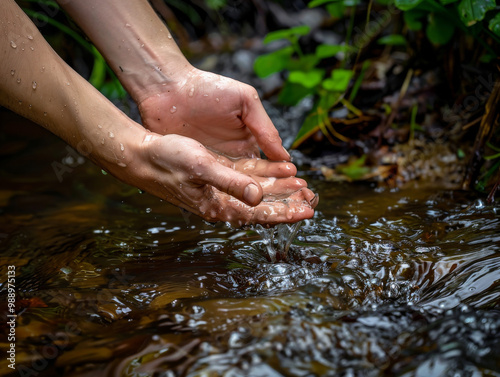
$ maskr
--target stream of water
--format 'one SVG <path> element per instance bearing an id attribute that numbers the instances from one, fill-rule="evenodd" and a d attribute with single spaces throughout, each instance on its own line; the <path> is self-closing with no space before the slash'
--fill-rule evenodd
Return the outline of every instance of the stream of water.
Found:
<path id="1" fill-rule="evenodd" d="M 500 376 L 500 206 L 486 203 L 477 193 L 423 187 L 393 190 L 365 185 L 329 183 L 310 178 L 308 183 L 321 197 L 315 218 L 280 230 L 254 229 L 232 229 L 223 224 L 211 226 L 194 217 L 184 216 L 176 208 L 104 176 L 92 163 L 74 161 L 61 183 L 51 164 L 66 157 L 65 144 L 49 137 L 43 144 L 28 140 L 23 147 L 15 137 L 2 144 L 15 152 L 2 163 L 0 200 L 1 302 L 7 303 L 7 266 L 15 266 L 17 324 L 15 345 L 18 374 L 12 373 L 4 356 L 0 361 L 0 376 L 190 376 L 240 376 L 245 377 L 320 376 Z M 9 350 L 7 318 L 3 315 L 0 330 L 2 356 Z"/>

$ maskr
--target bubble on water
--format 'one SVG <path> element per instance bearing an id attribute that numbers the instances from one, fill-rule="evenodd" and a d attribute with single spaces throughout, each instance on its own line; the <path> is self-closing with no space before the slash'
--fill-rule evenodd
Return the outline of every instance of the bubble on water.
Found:
<path id="1" fill-rule="evenodd" d="M 120 150 L 123 151 L 125 150 L 124 146 L 121 142 L 120 144 Z"/>
<path id="2" fill-rule="evenodd" d="M 14 41 L 10 41 L 10 43 L 11 47 L 15 49 L 16 47 L 17 49 L 17 45 Z"/>
<path id="3" fill-rule="evenodd" d="M 110 138 L 114 138 L 115 137 L 114 133 L 110 131 L 108 134 Z"/>
<path id="4" fill-rule="evenodd" d="M 176 106 L 172 106 L 170 109 L 170 113 L 172 113 L 172 114 L 176 112 L 177 111 L 177 107 Z"/>
<path id="5" fill-rule="evenodd" d="M 127 167 L 127 164 L 126 164 L 122 162 L 118 162 L 117 165 L 121 167 Z"/>
<path id="6" fill-rule="evenodd" d="M 11 70 L 11 76 L 14 76 L 15 74 L 15 70 Z"/>
<path id="7" fill-rule="evenodd" d="M 36 90 L 37 86 L 37 85 L 36 81 L 33 81 L 32 84 L 32 89 L 35 90 Z"/>

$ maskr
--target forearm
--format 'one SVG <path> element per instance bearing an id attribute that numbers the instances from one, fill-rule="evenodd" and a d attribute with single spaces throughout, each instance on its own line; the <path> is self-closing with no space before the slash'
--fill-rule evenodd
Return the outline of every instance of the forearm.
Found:
<path id="1" fill-rule="evenodd" d="M 59 3 L 80 26 L 101 52 L 126 89 L 137 103 L 150 96 L 165 91 L 165 87 L 175 81 L 182 81 L 186 71 L 192 68 L 176 44 L 167 28 L 151 7 L 147 0 L 66 0 Z"/>
<path id="2" fill-rule="evenodd" d="M 127 145 L 129 141 L 145 133 L 144 129 L 130 120 L 85 80 L 75 72 L 53 51 L 33 24 L 13 0 L 2 0 L 2 19 L 0 26 L 0 104 L 41 125 L 60 137 L 104 168 L 111 169 L 119 164 L 125 164 L 132 159 L 129 155 L 132 151 L 123 152 L 120 145 Z"/>

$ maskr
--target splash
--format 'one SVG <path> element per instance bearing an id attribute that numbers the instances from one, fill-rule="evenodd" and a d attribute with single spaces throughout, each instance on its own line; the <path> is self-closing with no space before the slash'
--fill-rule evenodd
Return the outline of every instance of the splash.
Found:
<path id="1" fill-rule="evenodd" d="M 302 220 L 293 224 L 278 224 L 274 227 L 267 228 L 261 225 L 256 225 L 254 229 L 261 237 L 264 245 L 271 261 L 272 262 L 286 261 L 288 258 L 288 252 L 291 244 L 295 238 L 302 224 Z"/>

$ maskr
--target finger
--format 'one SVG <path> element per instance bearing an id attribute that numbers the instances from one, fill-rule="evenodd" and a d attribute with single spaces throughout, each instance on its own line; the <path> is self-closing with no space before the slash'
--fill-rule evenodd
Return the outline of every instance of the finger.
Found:
<path id="1" fill-rule="evenodd" d="M 278 179 L 273 177 L 266 178 L 266 177 L 251 176 L 259 183 L 263 190 L 264 196 L 272 195 L 283 198 L 288 196 L 293 193 L 303 188 L 307 188 L 307 182 L 302 179 L 294 177 L 282 178 Z"/>
<path id="2" fill-rule="evenodd" d="M 264 177 L 274 177 L 279 178 L 292 177 L 297 174 L 297 169 L 294 164 L 287 162 L 274 162 L 266 160 L 260 159 L 241 159 L 234 161 L 233 165 L 235 169 L 246 174 L 259 176 Z"/>
<path id="3" fill-rule="evenodd" d="M 263 195 L 263 190 L 258 182 L 255 181 L 252 177 L 225 166 L 215 162 L 206 165 L 207 173 L 200 175 L 198 181 L 210 185 L 223 192 L 228 194 L 237 199 L 251 206 L 256 206 L 261 202 Z"/>
<path id="4" fill-rule="evenodd" d="M 259 146 L 267 157 L 271 160 L 280 161 L 290 161 L 290 156 L 289 154 L 282 145 L 282 141 L 277 130 L 265 110 L 259 98 L 256 90 L 252 87 L 248 87 L 248 90 L 245 91 L 245 99 L 244 110 L 242 114 L 242 122 L 249 128 L 256 139 Z"/>

